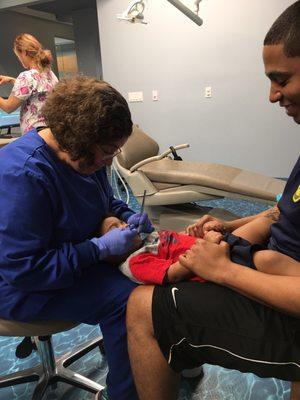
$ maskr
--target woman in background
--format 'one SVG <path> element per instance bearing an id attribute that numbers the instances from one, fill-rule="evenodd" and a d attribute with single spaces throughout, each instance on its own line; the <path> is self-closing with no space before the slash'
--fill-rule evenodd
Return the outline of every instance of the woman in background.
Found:
<path id="1" fill-rule="evenodd" d="M 10 95 L 7 99 L 0 97 L 0 107 L 4 112 L 11 113 L 21 106 L 20 115 L 20 124 L 22 135 L 34 128 L 42 128 L 46 126 L 44 118 L 42 114 L 41 109 L 45 101 L 47 93 L 50 92 L 58 81 L 57 76 L 51 71 L 52 56 L 50 51 L 43 48 L 42 44 L 33 36 L 27 33 L 19 34 L 15 39 L 13 50 L 26 71 L 20 73 L 16 79 L 8 76 L 0 76 L 0 85 L 11 81 L 14 85 Z"/>

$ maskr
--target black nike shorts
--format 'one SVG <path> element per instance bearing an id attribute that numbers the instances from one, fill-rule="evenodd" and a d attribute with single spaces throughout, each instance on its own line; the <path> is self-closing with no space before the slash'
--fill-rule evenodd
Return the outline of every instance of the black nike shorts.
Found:
<path id="1" fill-rule="evenodd" d="M 203 283 L 190 281 L 162 286 L 155 286 L 152 303 L 152 314 L 155 336 L 162 352 L 172 369 L 177 372 L 197 367 L 205 363 L 218 365 L 243 372 L 251 372 L 262 377 L 273 377 L 289 381 L 300 381 L 300 320 L 278 312 L 270 308 L 249 299 L 225 287 L 208 282 Z M 244 243 L 243 250 L 248 256 L 248 266 L 254 268 L 253 262 L 249 263 L 252 259 L 253 248 Z M 242 254 L 238 251 L 234 257 L 238 257 Z"/>

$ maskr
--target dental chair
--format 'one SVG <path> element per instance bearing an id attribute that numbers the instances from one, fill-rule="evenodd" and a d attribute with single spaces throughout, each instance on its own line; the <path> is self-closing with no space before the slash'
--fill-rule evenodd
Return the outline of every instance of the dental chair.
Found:
<path id="1" fill-rule="evenodd" d="M 157 142 L 135 125 L 131 136 L 122 148 L 122 152 L 114 159 L 114 167 L 126 181 L 140 204 L 145 190 L 146 196 L 145 202 L 150 218 L 159 219 L 166 213 L 157 210 L 167 208 L 172 211 L 168 213 L 168 218 L 177 218 L 181 213 L 180 208 L 184 204 L 190 204 L 197 201 L 227 198 L 247 200 L 272 204 L 276 203 L 276 196 L 283 191 L 285 185 L 284 181 L 253 172 L 221 164 L 204 162 L 182 161 L 178 159 L 177 150 L 189 147 L 188 143 L 173 147 L 160 154 Z M 184 225 L 201 217 L 201 210 L 196 206 L 193 212 L 183 215 Z M 220 215 L 220 208 L 209 212 L 217 217 L 231 219 L 237 217 L 232 214 Z M 161 221 L 156 224 L 162 228 L 167 225 Z M 172 226 L 172 229 L 178 229 L 178 226 Z M 170 156 L 174 155 L 175 159 Z"/>

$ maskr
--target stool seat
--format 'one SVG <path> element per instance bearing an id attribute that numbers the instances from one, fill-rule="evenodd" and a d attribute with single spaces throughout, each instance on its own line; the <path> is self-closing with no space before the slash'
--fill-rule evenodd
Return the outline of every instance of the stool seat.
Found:
<path id="1" fill-rule="evenodd" d="M 102 335 L 85 343 L 73 350 L 58 358 L 55 357 L 51 339 L 52 334 L 63 332 L 76 327 L 79 323 L 68 321 L 42 321 L 22 322 L 10 320 L 0 319 L 0 336 L 18 336 L 22 337 L 27 336 L 33 337 L 37 347 L 37 351 L 40 357 L 41 363 L 37 366 L 0 377 L 0 388 L 11 386 L 34 381 L 38 381 L 32 396 L 31 400 L 41 400 L 46 391 L 49 386 L 55 388 L 57 382 L 64 382 L 93 393 L 103 392 L 104 386 L 103 386 L 67 368 L 67 367 L 90 351 L 98 347 L 101 353 L 104 354 L 103 341 Z"/>
<path id="2" fill-rule="evenodd" d="M 50 335 L 71 329 L 78 325 L 77 323 L 69 321 L 42 321 L 22 322 L 11 320 L 0 319 L 0 336 L 45 336 Z"/>

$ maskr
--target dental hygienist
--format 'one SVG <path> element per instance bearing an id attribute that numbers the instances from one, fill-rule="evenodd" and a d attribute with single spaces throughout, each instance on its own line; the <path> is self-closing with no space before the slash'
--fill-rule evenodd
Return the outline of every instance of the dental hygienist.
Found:
<path id="1" fill-rule="evenodd" d="M 17 78 L 13 78 L 9 76 L 0 75 L 0 85 L 11 82 L 14 86 L 8 99 L 0 98 L 0 108 L 7 113 L 11 113 L 20 107 L 20 124 L 22 135 L 33 128 L 41 128 L 46 125 L 43 114 L 41 110 L 45 102 L 47 94 L 51 91 L 58 81 L 51 69 L 52 56 L 50 51 L 43 48 L 42 44 L 33 36 L 27 33 L 23 33 L 15 38 L 13 48 L 15 54 L 26 71 L 21 72 Z"/>
<path id="2" fill-rule="evenodd" d="M 81 76 L 59 82 L 47 99 L 43 110 L 48 127 L 38 132 L 34 129 L 0 150 L 0 240 L 1 244 L 0 261 L 0 318 L 22 321 L 41 320 L 66 320 L 100 325 L 103 335 L 109 369 L 107 381 L 109 399 L 114 400 L 137 400 L 127 352 L 125 313 L 127 299 L 135 284 L 126 278 L 115 268 L 105 262 L 106 257 L 127 252 L 132 245 L 132 240 L 138 232 L 149 232 L 153 229 L 146 214 L 135 214 L 123 201 L 115 199 L 106 175 L 106 166 L 111 166 L 113 157 L 118 153 L 132 132 L 131 115 L 125 99 L 107 83 Z M 131 228 L 117 228 L 98 238 L 95 234 L 101 222 L 110 213 L 129 223 Z"/>

